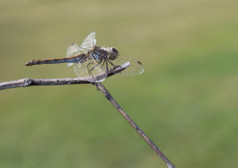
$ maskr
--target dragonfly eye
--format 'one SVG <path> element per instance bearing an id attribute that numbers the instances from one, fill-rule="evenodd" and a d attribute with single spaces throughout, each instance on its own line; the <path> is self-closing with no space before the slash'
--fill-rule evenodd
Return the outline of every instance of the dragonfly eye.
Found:
<path id="1" fill-rule="evenodd" d="M 111 47 L 110 50 L 109 58 L 110 60 L 114 60 L 118 57 L 119 53 L 118 50 L 113 47 Z"/>

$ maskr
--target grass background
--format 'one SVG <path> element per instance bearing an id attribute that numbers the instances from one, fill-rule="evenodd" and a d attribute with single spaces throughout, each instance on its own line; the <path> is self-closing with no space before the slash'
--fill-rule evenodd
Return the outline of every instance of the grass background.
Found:
<path id="1" fill-rule="evenodd" d="M 119 51 L 123 55 L 137 59 L 144 63 L 145 72 L 141 76 L 133 77 L 115 76 L 104 81 L 105 85 L 118 102 L 170 159 L 177 167 L 210 168 L 237 167 L 238 147 L 238 104 L 238 14 L 237 9 L 238 3 L 234 0 L 204 0 L 196 1 L 182 0 L 178 1 L 174 0 L 163 1 L 149 0 L 113 1 L 105 0 L 101 1 L 91 0 L 86 1 L 68 0 L 0 0 L 0 77 L 1 81 L 13 80 L 27 77 L 38 78 L 75 77 L 73 70 L 65 65 L 45 65 L 28 68 L 24 67 L 24 63 L 32 59 L 64 57 L 67 47 L 73 42 L 80 43 L 92 31 L 97 31 L 97 43 L 106 46 L 115 46 Z M 0 92 L 0 168 L 70 168 L 80 167 L 91 168 L 120 167 L 140 168 L 167 167 L 149 147 L 134 131 L 94 86 L 88 85 L 72 86 L 34 87 L 5 90 Z"/>

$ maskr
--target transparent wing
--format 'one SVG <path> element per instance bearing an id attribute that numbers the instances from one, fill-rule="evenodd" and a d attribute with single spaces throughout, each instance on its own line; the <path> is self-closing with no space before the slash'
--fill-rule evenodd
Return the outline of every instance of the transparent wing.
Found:
<path id="1" fill-rule="evenodd" d="M 82 51 L 77 44 L 74 43 L 67 48 L 66 57 L 71 57 L 76 55 L 80 53 L 81 51 L 82 53 Z M 67 63 L 68 66 L 71 66 L 75 63 Z"/>
<path id="2" fill-rule="evenodd" d="M 93 48 L 96 44 L 96 40 L 95 35 L 96 37 L 96 32 L 91 32 L 85 39 L 81 45 L 80 48 L 83 50 L 89 50 Z"/>
<path id="3" fill-rule="evenodd" d="M 75 72 L 78 77 L 81 77 L 91 82 L 100 82 L 104 80 L 107 76 L 106 70 L 102 68 L 98 62 L 93 59 L 91 59 L 81 63 L 75 64 L 74 69 Z"/>
<path id="4" fill-rule="evenodd" d="M 120 73 L 119 74 L 126 76 L 133 76 L 142 74 L 144 72 L 144 68 L 141 62 L 134 59 L 122 56 L 118 56 L 115 60 L 111 60 L 107 62 L 109 63 L 103 65 L 104 67 L 108 66 L 109 71 L 110 69 L 116 67 L 114 66 L 119 66 L 127 62 L 131 63 L 129 64 L 131 65 Z"/>

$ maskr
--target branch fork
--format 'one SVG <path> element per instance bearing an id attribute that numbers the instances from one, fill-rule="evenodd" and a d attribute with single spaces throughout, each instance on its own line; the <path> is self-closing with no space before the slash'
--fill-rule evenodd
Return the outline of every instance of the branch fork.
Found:
<path id="1" fill-rule="evenodd" d="M 152 141 L 140 128 L 130 117 L 121 107 L 108 91 L 105 87 L 101 82 L 94 82 L 96 83 L 89 82 L 91 78 L 69 78 L 49 79 L 34 79 L 24 78 L 26 79 L 22 79 L 13 81 L 4 82 L 0 83 L 0 90 L 13 88 L 20 87 L 39 86 L 48 85 L 62 85 L 83 84 L 91 84 L 96 85 L 96 86 L 102 93 L 105 97 L 117 110 L 127 121 L 135 130 L 146 142 L 156 153 L 164 162 L 167 166 L 169 168 L 176 168 L 175 166 L 166 156 Z M 131 65 L 130 64 L 129 62 L 126 63 L 113 69 L 109 72 L 108 71 L 107 77 L 109 77 L 121 72 Z M 102 74 L 96 75 L 96 79 L 100 79 L 100 75 L 105 75 L 103 72 Z"/>

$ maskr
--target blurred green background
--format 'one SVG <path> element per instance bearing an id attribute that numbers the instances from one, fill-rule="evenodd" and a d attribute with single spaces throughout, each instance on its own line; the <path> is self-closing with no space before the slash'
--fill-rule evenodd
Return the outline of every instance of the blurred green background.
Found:
<path id="1" fill-rule="evenodd" d="M 66 48 L 73 42 L 80 43 L 90 32 L 97 31 L 97 44 L 117 47 L 122 55 L 134 58 L 143 62 L 145 71 L 142 75 L 134 77 L 125 77 L 117 75 L 107 79 L 103 83 L 123 108 L 169 158 L 178 167 L 211 168 L 237 167 L 238 147 L 238 13 L 238 2 L 234 0 L 202 0 L 198 1 L 180 0 L 158 1 L 154 0 L 114 1 L 105 0 L 101 1 L 91 0 L 86 1 L 68 0 L 0 0 L 0 82 L 24 78 L 43 78 L 76 77 L 72 69 L 64 65 L 45 65 L 26 68 L 23 64 L 32 59 L 65 57 Z M 144 168 L 167 167 L 138 135 L 94 86 L 87 85 L 73 86 L 33 87 L 4 90 L 0 92 L 0 168 L 73 168 L 77 167 L 92 168 L 126 168 Z"/>

